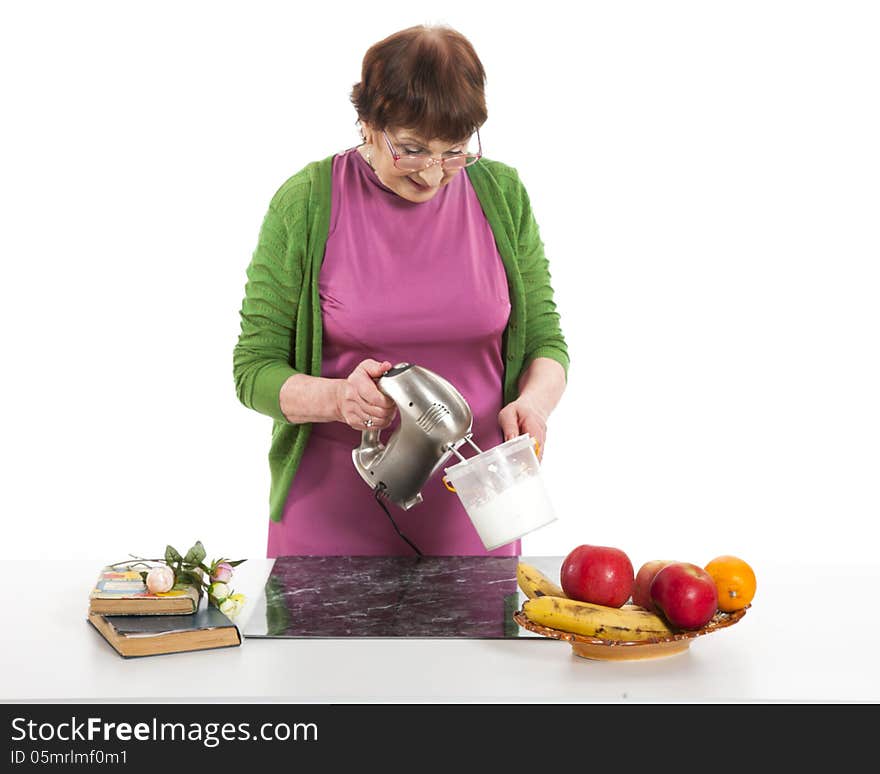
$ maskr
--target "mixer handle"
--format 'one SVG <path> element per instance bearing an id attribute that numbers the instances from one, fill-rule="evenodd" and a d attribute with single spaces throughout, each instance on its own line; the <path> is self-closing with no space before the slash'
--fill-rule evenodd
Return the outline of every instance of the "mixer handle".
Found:
<path id="1" fill-rule="evenodd" d="M 377 457 L 383 453 L 385 447 L 381 444 L 380 437 L 380 430 L 377 428 L 369 428 L 362 431 L 361 444 L 353 450 L 352 454 L 357 463 L 365 467 L 369 467 Z"/>
<path id="2" fill-rule="evenodd" d="M 380 428 L 371 428 L 362 431 L 361 448 L 366 449 L 380 446 Z"/>
<path id="3" fill-rule="evenodd" d="M 362 431 L 362 437 L 360 447 L 363 450 L 377 449 L 381 446 L 380 437 L 380 429 L 371 427 Z M 380 385 L 381 379 L 386 376 L 395 376 L 411 366 L 406 363 L 399 363 L 383 373 L 382 376 L 373 378 L 374 382 L 381 392 L 385 392 Z"/>

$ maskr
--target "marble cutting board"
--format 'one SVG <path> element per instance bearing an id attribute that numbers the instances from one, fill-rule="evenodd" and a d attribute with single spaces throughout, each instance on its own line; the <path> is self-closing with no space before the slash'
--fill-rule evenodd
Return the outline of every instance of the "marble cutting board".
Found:
<path id="1" fill-rule="evenodd" d="M 261 596 L 243 631 L 245 637 L 281 638 L 366 637 L 472 638 L 485 639 L 539 637 L 517 625 L 512 616 L 524 599 L 516 584 L 516 567 L 519 557 L 446 556 L 442 557 L 368 556 L 288 556 L 275 559 Z M 563 557 L 522 558 L 550 573 L 557 573 Z"/>

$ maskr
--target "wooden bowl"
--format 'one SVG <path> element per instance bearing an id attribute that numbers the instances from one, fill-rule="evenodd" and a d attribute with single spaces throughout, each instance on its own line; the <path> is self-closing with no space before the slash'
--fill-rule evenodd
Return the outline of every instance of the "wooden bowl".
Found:
<path id="1" fill-rule="evenodd" d="M 731 613 L 718 611 L 705 627 L 695 630 L 681 631 L 667 637 L 640 641 L 616 641 L 590 637 L 545 626 L 529 620 L 522 610 L 515 612 L 513 617 L 517 624 L 528 630 L 547 637 L 569 642 L 575 655 L 589 659 L 609 661 L 626 660 L 638 660 L 669 656 L 686 651 L 695 638 L 726 628 L 738 622 L 745 614 L 749 606 L 745 608 Z"/>

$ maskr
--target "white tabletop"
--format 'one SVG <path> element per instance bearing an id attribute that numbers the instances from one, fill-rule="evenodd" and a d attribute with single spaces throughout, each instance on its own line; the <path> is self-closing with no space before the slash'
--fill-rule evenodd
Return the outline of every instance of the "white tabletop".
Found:
<path id="1" fill-rule="evenodd" d="M 123 660 L 86 622 L 87 595 L 101 561 L 6 561 L 0 561 L 4 630 L 0 643 L 0 702 L 230 702 L 356 703 L 523 702 L 880 702 L 880 667 L 877 660 L 880 620 L 865 607 L 872 591 L 880 588 L 880 567 L 759 566 L 759 591 L 746 616 L 735 626 L 695 639 L 685 653 L 646 661 L 604 662 L 576 657 L 567 643 L 542 638 L 506 640 L 355 638 L 325 639 L 245 639 L 242 647 Z M 271 568 L 271 559 L 247 561 L 237 569 L 234 588 L 256 598 Z M 236 621 L 245 628 L 248 609 Z"/>

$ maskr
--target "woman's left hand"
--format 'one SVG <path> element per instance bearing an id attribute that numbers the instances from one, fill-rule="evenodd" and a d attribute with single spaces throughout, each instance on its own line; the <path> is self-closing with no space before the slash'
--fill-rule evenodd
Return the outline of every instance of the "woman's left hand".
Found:
<path id="1" fill-rule="evenodd" d="M 498 419 L 505 441 L 527 433 L 538 442 L 537 456 L 539 461 L 543 455 L 546 437 L 547 416 L 529 397 L 521 396 L 516 400 L 510 403 L 499 412 Z"/>

